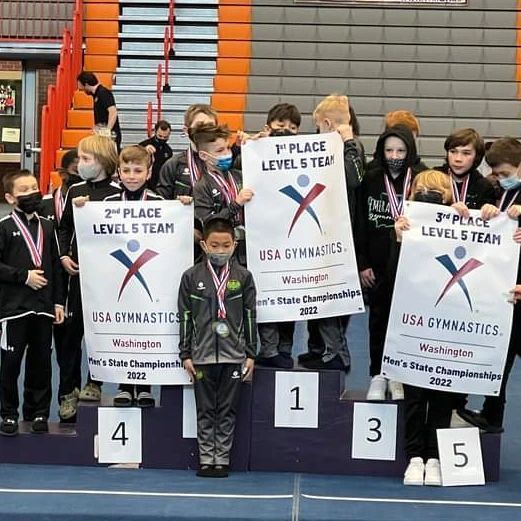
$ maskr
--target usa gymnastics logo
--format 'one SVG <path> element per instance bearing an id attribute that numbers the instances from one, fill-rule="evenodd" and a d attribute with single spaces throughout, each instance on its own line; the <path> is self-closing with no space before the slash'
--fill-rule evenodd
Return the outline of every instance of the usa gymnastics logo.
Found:
<path id="1" fill-rule="evenodd" d="M 132 278 L 135 277 L 143 287 L 147 293 L 151 301 L 153 300 L 150 290 L 140 270 L 145 264 L 158 255 L 158 253 L 152 250 L 147 249 L 140 254 L 135 261 L 132 261 L 130 257 L 121 249 L 109 253 L 109 254 L 127 268 L 127 272 L 120 287 L 118 297 L 118 303 L 125 288 Z M 138 251 L 140 247 L 140 244 L 138 240 L 133 239 L 128 241 L 126 246 L 129 252 L 134 253 Z"/>
<path id="2" fill-rule="evenodd" d="M 326 186 L 319 183 L 316 183 L 305 196 L 301 195 L 293 186 L 289 185 L 280 189 L 279 191 L 294 201 L 299 205 L 290 225 L 288 236 L 289 237 L 295 224 L 303 213 L 306 212 L 311 216 L 316 223 L 321 233 L 323 233 L 320 222 L 314 210 L 311 206 L 311 203 L 325 190 Z M 310 181 L 308 176 L 303 174 L 298 177 L 297 183 L 302 189 L 308 186 Z"/>
<path id="3" fill-rule="evenodd" d="M 471 298 L 467 287 L 463 278 L 476 269 L 483 265 L 483 263 L 475 258 L 471 258 L 464 263 L 460 268 L 457 268 L 450 256 L 446 254 L 441 256 L 435 257 L 437 261 L 444 266 L 451 275 L 451 277 L 445 286 L 437 300 L 435 306 L 442 300 L 454 284 L 458 284 L 465 296 L 471 311 L 473 310 Z M 464 259 L 467 253 L 465 248 L 462 246 L 457 246 L 454 252 L 455 257 L 459 260 Z"/>

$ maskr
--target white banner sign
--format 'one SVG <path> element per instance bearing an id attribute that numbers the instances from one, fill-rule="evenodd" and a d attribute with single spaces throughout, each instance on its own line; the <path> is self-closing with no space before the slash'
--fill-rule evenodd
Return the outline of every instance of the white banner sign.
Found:
<path id="1" fill-rule="evenodd" d="M 85 336 L 90 371 L 93 379 L 110 382 L 146 384 L 184 384 L 189 382 L 178 356 L 178 327 L 177 296 L 182 273 L 193 264 L 193 207 L 170 201 L 149 201 L 119 202 L 89 202 L 82 208 L 74 208 L 74 218 L 78 244 Z"/>
<path id="2" fill-rule="evenodd" d="M 303 320 L 364 312 L 364 307 L 354 252 L 344 169 L 343 142 L 337 133 L 330 134 L 264 138 L 246 143 L 242 150 L 243 184 L 254 191 L 254 199 L 245 205 L 248 269 L 254 274 L 257 290 L 257 317 L 259 322 Z"/>
<path id="3" fill-rule="evenodd" d="M 489 221 L 482 221 L 477 210 L 470 211 L 470 218 L 462 218 L 452 209 L 424 203 L 407 202 L 405 211 L 410 220 L 411 230 L 404 232 L 383 358 L 382 373 L 388 378 L 412 385 L 448 391 L 484 395 L 497 395 L 500 388 L 511 328 L 513 307 L 508 301 L 508 293 L 515 285 L 520 247 L 511 239 L 518 223 L 503 214 Z"/>

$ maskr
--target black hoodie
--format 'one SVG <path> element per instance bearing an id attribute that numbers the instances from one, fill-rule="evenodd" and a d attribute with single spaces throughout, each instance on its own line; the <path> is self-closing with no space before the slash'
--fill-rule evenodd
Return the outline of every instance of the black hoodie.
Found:
<path id="1" fill-rule="evenodd" d="M 373 159 L 370 164 L 358 190 L 357 197 L 355 227 L 355 244 L 359 272 L 371 268 L 377 273 L 385 273 L 391 240 L 391 231 L 394 227 L 394 220 L 391 214 L 389 202 L 384 180 L 384 176 L 389 173 L 384 154 L 384 148 L 385 140 L 391 136 L 395 136 L 402 140 L 407 146 L 407 155 L 404 169 L 396 179 L 389 177 L 400 200 L 403 194 L 405 176 L 408 168 L 412 169 L 411 181 L 417 173 L 427 169 L 417 154 L 414 137 L 408 128 L 401 126 L 397 126 L 387 130 L 379 137 Z M 404 194 L 406 199 L 408 194 Z"/>

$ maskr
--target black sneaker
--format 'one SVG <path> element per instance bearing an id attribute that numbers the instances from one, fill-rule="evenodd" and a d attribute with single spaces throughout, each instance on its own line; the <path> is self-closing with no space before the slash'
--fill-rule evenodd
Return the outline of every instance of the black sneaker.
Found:
<path id="1" fill-rule="evenodd" d="M 310 361 L 320 360 L 322 355 L 320 354 L 322 353 L 312 352 L 307 352 L 299 355 L 298 356 L 298 363 L 301 364 L 306 363 Z"/>
<path id="2" fill-rule="evenodd" d="M 492 433 L 496 434 L 504 432 L 504 427 L 490 424 L 488 420 L 479 412 L 466 409 L 460 409 L 456 412 L 462 419 L 474 426 L 488 433 Z"/>
<path id="3" fill-rule="evenodd" d="M 215 474 L 214 466 L 205 464 L 200 466 L 199 470 L 196 472 L 196 476 L 201 477 L 216 477 Z"/>
<path id="4" fill-rule="evenodd" d="M 330 360 L 326 362 L 321 358 L 315 359 L 299 364 L 307 369 L 316 370 L 336 370 L 345 371 L 347 374 L 350 370 L 350 366 L 346 366 L 341 359 L 339 355 L 337 355 Z"/>
<path id="5" fill-rule="evenodd" d="M 47 433 L 49 429 L 48 428 L 48 421 L 46 417 L 41 416 L 34 418 L 34 419 L 32 423 L 31 430 L 34 433 Z"/>
<path id="6" fill-rule="evenodd" d="M 137 406 L 141 408 L 150 408 L 155 407 L 155 401 L 153 395 L 149 392 L 143 391 L 138 394 L 137 399 Z"/>
<path id="7" fill-rule="evenodd" d="M 13 418 L 5 418 L 0 425 L 0 434 L 6 436 L 14 436 L 18 434 L 18 421 Z"/>
<path id="8" fill-rule="evenodd" d="M 292 357 L 288 354 L 282 354 L 280 353 L 272 357 L 262 357 L 258 356 L 256 359 L 256 364 L 261 366 L 288 369 L 293 369 L 294 363 Z"/>
<path id="9" fill-rule="evenodd" d="M 221 478 L 225 478 L 229 476 L 229 466 L 227 465 L 215 465 L 214 468 L 214 476 L 212 477 Z"/>

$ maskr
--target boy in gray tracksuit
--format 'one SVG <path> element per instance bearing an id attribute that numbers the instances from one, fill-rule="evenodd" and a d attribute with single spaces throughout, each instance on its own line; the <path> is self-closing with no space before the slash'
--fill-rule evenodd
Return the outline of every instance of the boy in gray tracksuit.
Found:
<path id="1" fill-rule="evenodd" d="M 197 475 L 203 477 L 227 477 L 240 390 L 242 380 L 251 378 L 256 354 L 256 291 L 251 273 L 232 258 L 236 246 L 232 222 L 221 218 L 213 218 L 206 222 L 201 245 L 206 257 L 183 274 L 179 290 L 178 308 L 181 316 L 180 333 L 180 357 L 194 384 L 197 413 L 197 437 L 199 449 L 200 465 Z"/>

